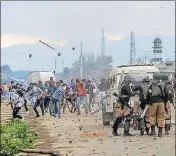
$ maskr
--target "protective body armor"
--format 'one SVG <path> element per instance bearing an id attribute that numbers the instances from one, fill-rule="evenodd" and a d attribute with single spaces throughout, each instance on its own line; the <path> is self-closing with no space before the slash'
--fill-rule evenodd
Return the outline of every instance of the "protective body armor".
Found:
<path id="1" fill-rule="evenodd" d="M 155 96 L 162 96 L 162 94 L 161 89 L 162 89 L 163 92 L 164 90 L 164 84 L 158 83 L 154 84 L 152 86 L 152 94 L 153 98 Z M 161 88 L 160 90 L 159 86 L 161 86 Z"/>

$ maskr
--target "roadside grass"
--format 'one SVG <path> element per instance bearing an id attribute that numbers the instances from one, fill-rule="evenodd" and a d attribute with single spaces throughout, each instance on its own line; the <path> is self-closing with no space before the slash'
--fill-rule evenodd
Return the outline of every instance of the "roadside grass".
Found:
<path id="1" fill-rule="evenodd" d="M 1 137 L 0 154 L 2 156 L 14 156 L 19 153 L 23 151 L 25 149 L 33 149 L 35 146 L 35 141 L 38 137 L 39 136 L 31 131 L 29 125 L 24 121 L 22 121 L 18 119 L 12 119 L 12 120 L 2 123 L 1 126 L 0 133 Z"/>

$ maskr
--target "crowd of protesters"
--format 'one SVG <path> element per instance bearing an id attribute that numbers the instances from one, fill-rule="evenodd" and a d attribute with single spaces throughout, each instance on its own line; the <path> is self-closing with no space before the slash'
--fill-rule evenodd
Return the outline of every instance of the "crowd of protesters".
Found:
<path id="1" fill-rule="evenodd" d="M 21 108 L 24 107 L 26 112 L 29 113 L 29 104 L 32 104 L 33 109 L 37 117 L 43 116 L 47 113 L 54 117 L 61 118 L 61 114 L 66 112 L 67 107 L 70 113 L 76 113 L 77 115 L 81 115 L 81 111 L 80 107 L 82 103 L 85 110 L 86 117 L 89 113 L 92 115 L 102 109 L 104 105 L 103 100 L 106 94 L 107 86 L 105 79 L 101 79 L 98 84 L 93 81 L 84 79 L 83 80 L 75 79 L 77 80 L 72 79 L 69 85 L 62 80 L 56 81 L 58 82 L 53 81 L 49 81 L 43 82 L 40 81 L 36 83 L 30 83 L 27 88 L 23 86 L 23 84 L 15 83 L 11 81 L 10 85 L 5 84 L 1 86 L 1 93 L 4 97 L 8 98 L 8 105 L 10 104 L 13 111 L 13 118 L 18 118 L 22 119 L 23 117 L 22 113 Z M 99 100 L 99 107 L 95 111 L 91 112 L 93 106 L 95 102 L 96 95 L 100 95 Z M 38 111 L 38 106 L 41 110 L 41 115 Z"/>

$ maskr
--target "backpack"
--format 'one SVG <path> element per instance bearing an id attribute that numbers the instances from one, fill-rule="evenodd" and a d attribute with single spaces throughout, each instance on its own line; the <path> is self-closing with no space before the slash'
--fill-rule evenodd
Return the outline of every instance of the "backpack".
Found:
<path id="1" fill-rule="evenodd" d="M 164 96 L 162 94 L 163 89 L 164 91 L 164 85 L 162 84 L 156 83 L 158 84 L 152 84 L 152 96 L 162 96 L 160 97 Z M 161 89 L 160 88 L 159 86 L 161 86 Z M 162 89 L 162 91 L 161 90 Z"/>

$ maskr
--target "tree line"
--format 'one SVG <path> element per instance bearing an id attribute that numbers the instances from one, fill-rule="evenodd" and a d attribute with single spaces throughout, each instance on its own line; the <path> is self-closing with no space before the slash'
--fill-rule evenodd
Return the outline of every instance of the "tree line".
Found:
<path id="1" fill-rule="evenodd" d="M 82 73 L 83 77 L 88 77 L 86 76 L 90 75 L 97 78 L 103 77 L 107 77 L 112 69 L 112 65 L 113 61 L 112 57 L 109 55 L 98 55 L 96 56 L 92 53 L 87 54 L 89 55 L 83 55 L 82 58 Z M 66 79 L 71 77 L 72 78 L 76 78 L 80 77 L 81 58 L 82 57 L 80 57 L 74 62 L 73 62 L 71 67 L 65 67 L 63 71 L 60 75 Z"/>

